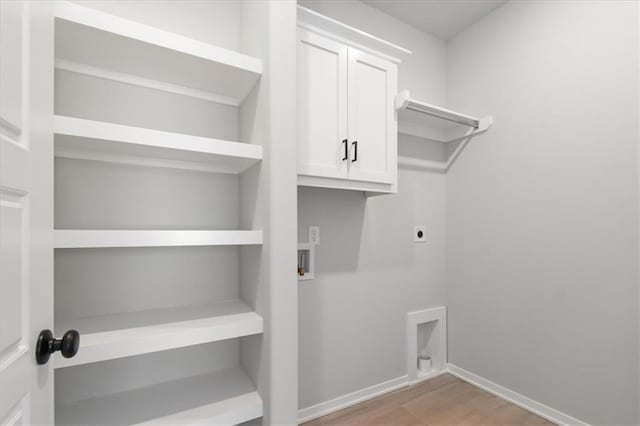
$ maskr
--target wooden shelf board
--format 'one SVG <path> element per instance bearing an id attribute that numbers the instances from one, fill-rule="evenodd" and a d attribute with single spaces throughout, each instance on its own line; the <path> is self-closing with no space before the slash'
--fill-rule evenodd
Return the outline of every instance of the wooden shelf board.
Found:
<path id="1" fill-rule="evenodd" d="M 80 347 L 78 353 L 72 358 L 55 357 L 55 368 L 60 368 L 177 348 L 262 333 L 263 329 L 263 319 L 241 300 L 215 304 L 143 311 L 74 319 L 56 319 L 56 332 L 62 335 L 67 329 L 76 329 L 80 334 Z"/>
<path id="2" fill-rule="evenodd" d="M 139 78 L 167 83 L 172 86 L 180 86 L 195 90 L 213 93 L 235 101 L 238 106 L 251 90 L 262 74 L 262 60 L 257 58 L 192 39 L 160 29 L 66 1 L 58 1 L 55 8 L 56 24 L 55 50 L 57 59 L 81 64 L 119 74 L 134 76 Z"/>
<path id="3" fill-rule="evenodd" d="M 122 163 L 148 166 L 167 167 L 236 174 L 243 172 L 262 160 L 262 146 L 175 133 L 56 115 L 54 119 L 55 147 L 55 156 L 59 157 Z"/>
<path id="4" fill-rule="evenodd" d="M 227 245 L 262 245 L 262 231 L 256 230 L 54 230 L 54 248 L 96 248 L 119 247 L 157 247 L 180 246 L 204 246 Z"/>
<path id="5" fill-rule="evenodd" d="M 105 396 L 78 401 L 56 407 L 56 424 L 73 425 L 101 424 L 108 425 L 139 424 L 169 425 L 206 424 L 222 424 L 229 425 L 242 423 L 262 416 L 262 401 L 253 384 L 240 367 L 236 368 L 131 390 Z"/>

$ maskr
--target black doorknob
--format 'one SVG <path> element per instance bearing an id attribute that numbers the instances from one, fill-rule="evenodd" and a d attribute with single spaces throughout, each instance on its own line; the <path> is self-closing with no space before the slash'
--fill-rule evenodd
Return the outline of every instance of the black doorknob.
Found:
<path id="1" fill-rule="evenodd" d="M 68 358 L 73 357 L 78 352 L 80 340 L 80 336 L 77 330 L 70 330 L 64 333 L 63 337 L 60 339 L 55 339 L 51 330 L 44 330 L 40 332 L 36 345 L 36 360 L 38 364 L 46 364 L 48 361 L 51 354 L 57 351 L 60 351 L 63 357 Z"/>

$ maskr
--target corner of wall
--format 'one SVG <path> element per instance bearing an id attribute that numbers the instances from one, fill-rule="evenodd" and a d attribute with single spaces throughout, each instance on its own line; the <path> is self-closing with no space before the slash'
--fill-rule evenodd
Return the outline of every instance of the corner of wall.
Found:
<path id="1" fill-rule="evenodd" d="M 296 2 L 242 2 L 242 22 L 241 47 L 243 52 L 262 58 L 264 62 L 264 71 L 259 84 L 255 110 L 246 113 L 252 115 L 253 129 L 243 129 L 252 136 L 249 142 L 262 144 L 264 156 L 260 169 L 260 184 L 256 189 L 257 201 L 253 218 L 245 219 L 262 224 L 264 239 L 260 260 L 261 266 L 259 272 L 248 279 L 247 288 L 258 285 L 256 292 L 256 310 L 264 317 L 265 329 L 261 346 L 248 341 L 245 346 L 247 352 L 260 350 L 261 356 L 246 354 L 242 361 L 251 364 L 252 377 L 257 383 L 264 405 L 263 424 L 292 425 L 297 424 L 298 373 L 297 366 L 298 337 L 297 326 L 297 281 L 295 273 L 297 238 L 297 179 L 296 164 L 290 160 L 296 151 L 296 44 Z"/>

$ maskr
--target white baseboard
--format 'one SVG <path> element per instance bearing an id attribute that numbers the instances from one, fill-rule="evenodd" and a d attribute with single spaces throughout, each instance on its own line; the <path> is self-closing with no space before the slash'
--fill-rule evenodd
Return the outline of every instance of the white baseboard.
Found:
<path id="1" fill-rule="evenodd" d="M 412 386 L 422 383 L 421 382 L 427 381 L 439 376 L 448 372 L 446 369 L 442 369 L 444 370 L 434 370 L 428 373 L 423 375 L 419 375 L 415 380 L 408 380 L 407 385 Z"/>
<path id="2" fill-rule="evenodd" d="M 302 409 L 298 411 L 298 423 L 303 423 L 321 417 L 403 387 L 415 384 L 424 380 L 428 380 L 444 373 L 449 373 L 471 384 L 491 393 L 543 418 L 559 425 L 570 425 L 589 426 L 589 424 L 529 398 L 452 364 L 448 364 L 446 369 L 410 383 L 407 375 L 403 376 L 368 387 L 331 400 Z"/>
<path id="3" fill-rule="evenodd" d="M 305 408 L 298 411 L 298 423 L 306 422 L 314 419 L 340 410 L 356 404 L 395 390 L 403 387 L 408 386 L 408 377 L 405 375 L 400 377 L 371 386 L 342 396 L 328 401 Z"/>
<path id="4" fill-rule="evenodd" d="M 448 364 L 447 369 L 449 373 L 473 385 L 485 390 L 522 408 L 556 424 L 563 425 L 577 425 L 586 426 L 589 424 L 579 420 L 509 389 L 488 380 L 452 364 Z"/>

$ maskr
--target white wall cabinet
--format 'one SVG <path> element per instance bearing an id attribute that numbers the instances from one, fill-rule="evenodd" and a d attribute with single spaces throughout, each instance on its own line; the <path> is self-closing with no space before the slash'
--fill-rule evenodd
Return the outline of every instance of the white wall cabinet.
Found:
<path id="1" fill-rule="evenodd" d="M 374 50 L 364 51 L 361 46 L 355 47 L 346 39 L 302 25 L 298 29 L 298 185 L 359 190 L 375 193 L 396 193 L 397 179 L 397 124 L 393 102 L 397 91 L 397 62 L 383 54 L 377 55 Z"/>
<path id="2" fill-rule="evenodd" d="M 397 166 L 397 126 L 394 116 L 393 100 L 397 91 L 397 65 L 349 47 L 348 68 L 348 134 L 350 143 L 349 162 L 349 179 L 354 180 L 390 184 L 395 183 Z"/>
<path id="3" fill-rule="evenodd" d="M 348 47 L 344 45 L 310 32 L 300 29 L 298 35 L 298 120 L 298 174 L 303 175 L 346 179 L 348 172 L 348 122 L 347 79 Z"/>

